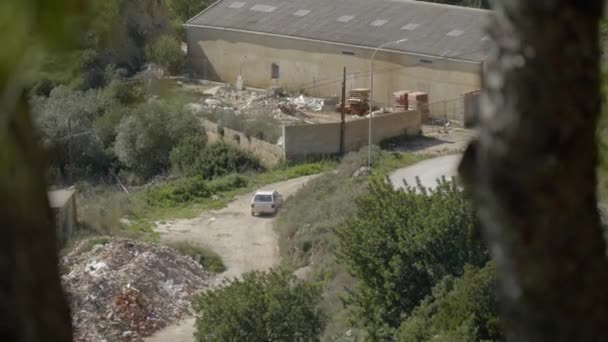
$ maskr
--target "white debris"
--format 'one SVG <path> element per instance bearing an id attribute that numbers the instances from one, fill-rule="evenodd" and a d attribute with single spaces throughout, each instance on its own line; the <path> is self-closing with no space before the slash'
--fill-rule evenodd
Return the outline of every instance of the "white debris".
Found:
<path id="1" fill-rule="evenodd" d="M 206 99 L 204 102 L 206 105 L 214 107 L 218 107 L 222 105 L 222 101 L 219 100 L 214 98 L 208 98 L 210 99 Z"/>
<path id="2" fill-rule="evenodd" d="M 162 328 L 177 321 L 190 313 L 190 296 L 194 293 L 208 288 L 213 282 L 212 277 L 194 260 L 169 247 L 150 244 L 125 239 L 111 238 L 107 243 L 98 245 L 91 250 L 86 240 L 78 244 L 66 257 L 62 258 L 61 267 L 65 271 L 62 277 L 62 283 L 70 301 L 74 331 L 73 341 L 140 341 Z"/>

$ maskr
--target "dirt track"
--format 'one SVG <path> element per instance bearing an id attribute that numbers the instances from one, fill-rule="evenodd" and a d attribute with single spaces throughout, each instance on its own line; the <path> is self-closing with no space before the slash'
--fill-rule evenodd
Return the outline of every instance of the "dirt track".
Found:
<path id="1" fill-rule="evenodd" d="M 168 242 L 185 241 L 206 246 L 220 255 L 228 269 L 218 277 L 218 284 L 222 279 L 236 277 L 246 272 L 254 270 L 266 270 L 278 264 L 279 258 L 277 237 L 273 229 L 273 217 L 251 217 L 249 204 L 251 199 L 252 193 L 238 197 L 224 209 L 205 213 L 195 219 L 170 221 L 164 224 L 159 224 L 156 229 L 161 235 L 161 239 Z M 154 342 L 168 341 L 175 342 L 189 342 L 194 341 L 194 319 L 188 319 L 166 328 L 146 340 Z M 293 194 L 315 175 L 298 178 L 265 186 L 263 190 L 276 190 L 286 198 Z"/>

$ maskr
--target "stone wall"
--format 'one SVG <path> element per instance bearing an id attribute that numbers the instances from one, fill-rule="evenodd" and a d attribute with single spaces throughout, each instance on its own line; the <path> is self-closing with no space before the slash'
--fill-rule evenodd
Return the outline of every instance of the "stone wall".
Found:
<path id="1" fill-rule="evenodd" d="M 244 133 L 224 127 L 220 128 L 217 124 L 205 119 L 201 119 L 201 124 L 205 129 L 208 138 L 210 142 L 218 141 L 222 141 L 228 144 L 239 148 L 252 154 L 261 160 L 265 166 L 272 166 L 277 164 L 284 160 L 283 149 L 279 146 L 267 142 L 253 137 L 247 137 Z M 223 135 L 220 133 L 223 129 Z"/>

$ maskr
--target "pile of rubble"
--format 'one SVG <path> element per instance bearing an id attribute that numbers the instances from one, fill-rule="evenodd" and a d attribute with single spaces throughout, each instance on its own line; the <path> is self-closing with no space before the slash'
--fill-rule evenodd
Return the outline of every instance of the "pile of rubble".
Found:
<path id="1" fill-rule="evenodd" d="M 193 293 L 209 287 L 213 280 L 211 275 L 192 259 L 169 247 L 144 243 L 126 239 L 113 238 L 90 247 L 92 241 L 86 240 L 81 242 L 66 256 L 62 258 L 61 265 L 63 272 L 62 281 L 71 305 L 75 341 L 140 341 L 145 337 L 189 314 L 190 308 L 190 298 Z"/>
<path id="2" fill-rule="evenodd" d="M 303 121 L 307 119 L 306 111 L 313 112 L 320 112 L 324 110 L 327 99 L 304 96 L 289 97 L 282 89 L 271 89 L 265 92 L 244 90 L 240 91 L 227 86 L 220 86 L 209 89 L 205 92 L 206 98 L 203 102 L 205 107 L 218 108 L 226 110 L 233 110 L 237 114 L 245 114 L 249 116 L 269 116 L 284 122 Z"/>

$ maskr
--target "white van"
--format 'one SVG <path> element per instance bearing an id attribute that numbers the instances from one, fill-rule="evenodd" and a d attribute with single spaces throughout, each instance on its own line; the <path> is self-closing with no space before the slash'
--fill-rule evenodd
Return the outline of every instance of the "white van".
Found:
<path id="1" fill-rule="evenodd" d="M 251 201 L 251 214 L 254 216 L 260 214 L 275 214 L 280 206 L 282 205 L 282 196 L 276 191 L 257 191 L 254 195 Z"/>

